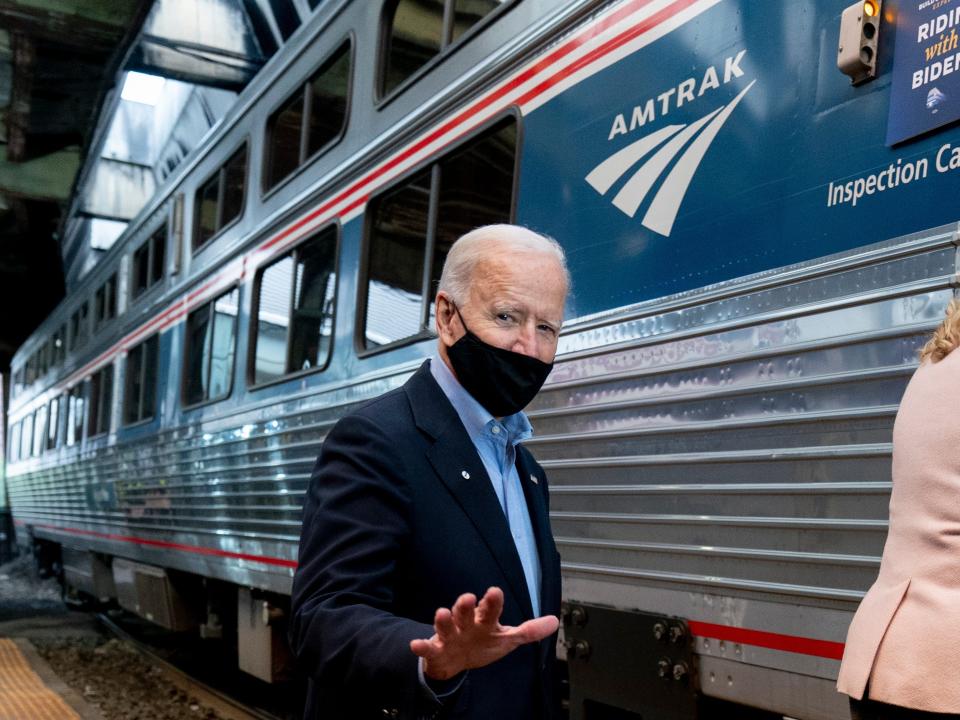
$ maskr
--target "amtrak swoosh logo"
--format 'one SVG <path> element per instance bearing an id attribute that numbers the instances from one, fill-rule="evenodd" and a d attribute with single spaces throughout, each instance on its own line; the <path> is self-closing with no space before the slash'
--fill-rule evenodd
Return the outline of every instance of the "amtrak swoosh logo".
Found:
<path id="1" fill-rule="evenodd" d="M 664 236 L 669 236 L 688 187 L 706 152 L 733 111 L 757 80 L 753 80 L 732 101 L 691 124 L 668 125 L 621 149 L 592 170 L 584 179 L 603 196 L 642 159 L 659 147 L 657 151 L 640 166 L 613 197 L 612 204 L 630 217 L 634 217 L 658 179 L 667 173 L 649 205 L 642 220 L 642 225 Z"/>

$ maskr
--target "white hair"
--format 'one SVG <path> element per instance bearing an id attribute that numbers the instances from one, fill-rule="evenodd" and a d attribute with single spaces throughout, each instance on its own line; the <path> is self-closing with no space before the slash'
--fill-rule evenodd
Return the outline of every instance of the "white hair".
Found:
<path id="1" fill-rule="evenodd" d="M 494 224 L 480 227 L 465 234 L 453 243 L 446 257 L 441 276 L 438 289 L 444 291 L 459 305 L 466 301 L 475 270 L 478 264 L 486 258 L 495 247 L 504 247 L 512 251 L 519 251 L 539 253 L 551 256 L 556 260 L 563 273 L 567 288 L 570 288 L 570 277 L 563 249 L 556 240 L 521 226 L 506 224 Z"/>

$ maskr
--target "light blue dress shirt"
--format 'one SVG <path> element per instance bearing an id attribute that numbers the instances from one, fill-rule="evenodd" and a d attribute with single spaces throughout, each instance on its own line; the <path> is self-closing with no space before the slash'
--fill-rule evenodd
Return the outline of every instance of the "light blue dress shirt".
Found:
<path id="1" fill-rule="evenodd" d="M 482 461 L 507 520 L 523 569 L 535 618 L 540 615 L 540 598 L 541 570 L 533 528 L 516 465 L 516 445 L 532 437 L 533 431 L 528 419 L 522 411 L 506 417 L 499 421 L 465 390 L 441 358 L 433 357 L 430 363 L 431 373 L 459 416 Z"/>

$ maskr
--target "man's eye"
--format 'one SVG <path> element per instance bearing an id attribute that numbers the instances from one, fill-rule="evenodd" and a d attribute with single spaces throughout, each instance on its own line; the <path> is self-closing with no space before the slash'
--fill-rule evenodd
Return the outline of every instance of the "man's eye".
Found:
<path id="1" fill-rule="evenodd" d="M 498 313 L 496 317 L 500 321 L 504 322 L 508 322 L 512 320 L 512 316 L 508 313 Z"/>
<path id="2" fill-rule="evenodd" d="M 551 335 L 556 335 L 556 330 L 552 326 L 540 324 L 537 328 L 542 332 Z"/>

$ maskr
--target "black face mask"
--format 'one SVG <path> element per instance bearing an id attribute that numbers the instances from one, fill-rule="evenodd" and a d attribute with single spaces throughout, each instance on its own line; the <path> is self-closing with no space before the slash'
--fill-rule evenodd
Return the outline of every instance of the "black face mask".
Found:
<path id="1" fill-rule="evenodd" d="M 493 417 L 503 417 L 520 411 L 533 399 L 544 383 L 553 366 L 536 358 L 496 347 L 482 341 L 468 329 L 458 308 L 454 307 L 465 330 L 465 335 L 448 348 L 447 352 L 459 382 Z"/>

